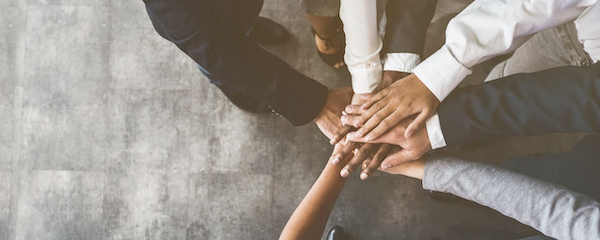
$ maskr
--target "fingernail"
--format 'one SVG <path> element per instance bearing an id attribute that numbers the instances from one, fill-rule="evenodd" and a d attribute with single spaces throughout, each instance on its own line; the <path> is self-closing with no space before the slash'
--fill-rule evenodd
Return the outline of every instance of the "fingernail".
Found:
<path id="1" fill-rule="evenodd" d="M 407 131 L 405 134 L 405 137 L 408 138 L 412 135 L 412 129 L 411 131 Z"/>
<path id="2" fill-rule="evenodd" d="M 360 174 L 360 178 L 363 180 L 367 179 L 368 178 L 368 174 L 363 172 L 363 173 Z"/>
<path id="3" fill-rule="evenodd" d="M 382 169 L 386 170 L 387 169 L 391 167 L 391 165 L 387 164 L 383 165 L 382 164 Z"/>
<path id="4" fill-rule="evenodd" d="M 345 116 L 347 115 L 346 111 L 342 111 L 342 115 Z"/>
<path id="5" fill-rule="evenodd" d="M 341 115 L 341 121 L 342 125 L 346 125 L 348 120 L 348 116 L 347 115 L 343 115 L 342 117 Z"/>
<path id="6" fill-rule="evenodd" d="M 340 162 L 340 158 L 339 157 L 335 157 L 332 161 L 333 164 L 336 165 Z"/>
<path id="7" fill-rule="evenodd" d="M 352 133 L 348 133 L 346 137 L 348 139 L 353 139 L 355 134 L 356 133 L 350 132 Z"/>
<path id="8" fill-rule="evenodd" d="M 342 169 L 340 174 L 341 174 L 342 177 L 348 177 L 350 173 L 348 169 Z"/>
<path id="9" fill-rule="evenodd" d="M 366 110 L 367 109 L 366 104 L 364 104 L 360 107 L 364 110 Z"/>

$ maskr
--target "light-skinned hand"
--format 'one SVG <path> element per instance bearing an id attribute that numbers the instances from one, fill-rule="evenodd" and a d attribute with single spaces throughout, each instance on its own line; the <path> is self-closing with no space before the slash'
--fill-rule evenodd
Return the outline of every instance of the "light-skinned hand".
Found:
<path id="1" fill-rule="evenodd" d="M 324 135 L 330 139 L 338 132 L 342 129 L 342 126 L 340 120 L 344 107 L 350 103 L 352 95 L 352 89 L 349 87 L 341 88 L 330 90 L 326 102 L 323 107 L 323 108 L 319 114 L 314 120 L 318 127 Z"/>
<path id="2" fill-rule="evenodd" d="M 377 138 L 368 140 L 364 137 L 358 137 L 355 132 L 351 132 L 346 135 L 347 139 L 352 142 L 373 143 L 385 143 L 400 146 L 402 149 L 386 157 L 381 164 L 382 169 L 388 169 L 410 161 L 416 160 L 432 149 L 427 132 L 426 127 L 420 128 L 409 138 L 405 138 L 405 132 L 408 125 L 414 119 L 410 118 L 407 118 L 391 128 L 390 130 Z M 342 118 L 343 122 L 351 121 L 352 116 L 347 115 Z"/>
<path id="3" fill-rule="evenodd" d="M 413 121 L 410 122 L 405 132 L 405 137 L 410 137 L 425 124 L 426 120 L 433 115 L 439 103 L 438 99 L 429 90 L 414 74 L 410 75 L 392 84 L 375 95 L 363 95 L 366 101 L 360 108 L 367 111 L 353 111 L 358 109 L 354 108 L 346 109 L 347 114 L 361 114 L 361 116 L 357 121 L 350 123 L 355 127 L 359 128 L 355 136 L 362 137 L 367 141 L 375 139 L 379 137 L 401 121 L 411 116 L 416 115 Z"/>

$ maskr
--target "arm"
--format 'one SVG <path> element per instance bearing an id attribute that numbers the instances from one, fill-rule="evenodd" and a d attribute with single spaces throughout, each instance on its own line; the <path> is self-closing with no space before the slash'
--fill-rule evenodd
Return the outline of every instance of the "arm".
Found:
<path id="1" fill-rule="evenodd" d="M 376 1 L 352 0 L 342 0 L 340 3 L 340 17 L 344 25 L 344 31 L 346 35 L 345 61 L 352 76 L 352 86 L 355 93 L 358 94 L 370 93 L 381 83 L 382 73 L 382 67 L 379 54 L 383 46 L 383 43 L 377 29 L 377 14 Z"/>
<path id="2" fill-rule="evenodd" d="M 571 191 L 563 187 L 516 173 L 494 166 L 461 160 L 453 157 L 443 156 L 428 161 L 424 169 L 423 188 L 436 191 L 447 192 L 491 208 L 532 227 L 546 235 L 558 239 L 600 239 L 600 204 L 587 196 Z"/>
<path id="3" fill-rule="evenodd" d="M 292 68 L 282 60 L 262 49 L 245 35 L 223 12 L 216 0 L 144 0 L 149 14 L 157 31 L 174 44 L 210 73 L 231 87 L 246 94 L 256 97 L 284 116 L 294 125 L 303 125 L 313 120 L 319 113 L 323 107 L 328 95 L 327 88 L 319 83 L 301 74 Z"/>
<path id="4" fill-rule="evenodd" d="M 438 108 L 439 121 L 446 142 L 449 147 L 469 142 L 485 140 L 508 136 L 524 136 L 566 132 L 577 132 L 600 133 L 600 63 L 587 67 L 561 67 L 533 73 L 512 75 L 501 79 L 476 86 L 458 89 L 449 96 Z"/>
<path id="5" fill-rule="evenodd" d="M 291 216 L 284 228 L 280 236 L 279 240 L 319 240 L 323 234 L 326 224 L 332 209 L 347 179 L 343 178 L 339 175 L 341 168 L 328 163 L 323 171 L 315 183 Z"/>
<path id="6" fill-rule="evenodd" d="M 385 58 L 384 71 L 411 72 L 420 62 L 422 57 L 427 29 L 435 12 L 437 0 L 388 0 L 386 8 L 386 16 L 387 20 L 386 31 L 383 50 L 386 54 Z"/>
<path id="7" fill-rule="evenodd" d="M 575 19 L 589 6 L 596 3 L 596 0 L 477 0 L 470 5 L 449 23 L 446 33 L 446 44 L 439 50 L 416 67 L 411 75 L 396 82 L 375 95 L 363 104 L 364 109 L 369 109 L 361 118 L 357 125 L 361 127 L 357 133 L 370 139 L 376 138 L 407 117 L 417 114 L 415 119 L 409 126 L 406 132 L 406 137 L 410 137 L 417 129 L 421 128 L 434 113 L 440 102 L 462 81 L 464 77 L 471 73 L 470 68 L 479 63 L 495 56 L 510 52 L 526 41 L 532 34 L 544 29 L 550 28 Z M 428 126 L 434 132 L 434 128 Z"/>
<path id="8" fill-rule="evenodd" d="M 519 46 L 529 39 L 531 35 L 542 30 L 558 26 L 569 21 L 575 20 L 586 8 L 596 3 L 596 0 L 520 0 L 516 1 L 510 0 L 476 0 L 449 22 L 446 32 L 446 42 L 443 47 L 414 69 L 414 73 L 441 102 L 470 72 L 470 68 L 493 57 L 514 51 Z"/>

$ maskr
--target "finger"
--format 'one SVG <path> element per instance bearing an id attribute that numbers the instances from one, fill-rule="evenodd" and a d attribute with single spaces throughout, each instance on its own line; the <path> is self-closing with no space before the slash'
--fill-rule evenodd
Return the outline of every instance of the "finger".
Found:
<path id="1" fill-rule="evenodd" d="M 372 158 L 370 158 L 366 159 L 364 162 L 363 160 L 362 167 L 363 170 L 367 168 L 370 164 L 372 160 Z"/>
<path id="2" fill-rule="evenodd" d="M 349 105 L 345 107 L 344 112 L 345 112 L 350 115 L 361 115 L 367 111 L 368 110 L 364 109 L 359 105 Z"/>
<path id="3" fill-rule="evenodd" d="M 354 130 L 358 129 L 356 128 L 361 126 L 359 124 L 361 120 L 361 116 L 359 115 L 345 115 L 347 116 L 343 116 L 343 119 L 346 121 L 344 122 L 346 126 L 349 126 L 353 128 L 353 130 Z"/>
<path id="4" fill-rule="evenodd" d="M 344 167 L 340 172 L 340 176 L 344 177 L 345 178 L 349 176 L 350 176 L 351 172 L 357 168 L 363 161 L 371 157 L 371 152 L 375 150 L 378 146 L 379 145 L 373 144 L 364 144 L 357 150 L 352 158 Z"/>
<path id="5" fill-rule="evenodd" d="M 401 164 L 406 162 L 411 161 L 418 159 L 419 156 L 415 156 L 415 155 L 412 151 L 405 149 L 403 149 L 391 155 L 390 155 L 384 159 L 381 165 L 382 169 L 387 169 L 401 165 Z"/>
<path id="6" fill-rule="evenodd" d="M 330 162 L 335 165 L 342 165 L 342 160 L 346 158 L 348 155 L 352 153 L 352 150 L 358 146 L 357 143 L 350 142 L 353 144 L 341 145 L 343 144 L 336 144 L 334 150 L 330 159 Z"/>
<path id="7" fill-rule="evenodd" d="M 355 130 L 355 128 L 351 126 L 343 126 L 330 140 L 330 144 L 334 145 L 336 144 L 341 140 L 350 132 Z"/>
<path id="8" fill-rule="evenodd" d="M 429 117 L 431 117 L 429 111 L 423 111 L 409 124 L 405 132 L 405 137 L 408 138 L 416 131 L 420 129 Z"/>
<path id="9" fill-rule="evenodd" d="M 362 94 L 359 96 L 361 100 L 365 100 L 365 101 L 370 99 L 376 94 L 370 93 L 366 93 L 368 94 Z"/>
<path id="10" fill-rule="evenodd" d="M 372 106 L 377 102 L 384 98 L 389 94 L 389 90 L 385 89 L 384 89 L 367 100 L 365 101 L 367 102 L 363 103 L 361 107 L 364 109 L 368 109 Z"/>
<path id="11" fill-rule="evenodd" d="M 387 144 L 382 144 L 375 155 L 373 157 L 371 161 L 367 166 L 368 167 L 364 168 L 360 176 L 361 180 L 365 180 L 369 178 L 380 166 L 383 160 L 388 154 L 392 146 Z"/>
<path id="12" fill-rule="evenodd" d="M 399 123 L 406 118 L 410 116 L 415 113 L 399 110 L 394 112 L 381 121 L 374 129 L 364 136 L 367 142 L 380 137 L 385 133 L 394 127 Z"/>
<path id="13" fill-rule="evenodd" d="M 396 110 L 390 107 L 385 107 L 375 113 L 371 116 L 369 116 L 371 111 L 371 109 L 366 113 L 362 115 L 360 119 L 357 123 L 360 127 L 356 132 L 355 137 L 362 137 L 366 135 L 371 132 L 374 128 L 378 126 L 381 121 L 382 121 L 395 111 Z"/>

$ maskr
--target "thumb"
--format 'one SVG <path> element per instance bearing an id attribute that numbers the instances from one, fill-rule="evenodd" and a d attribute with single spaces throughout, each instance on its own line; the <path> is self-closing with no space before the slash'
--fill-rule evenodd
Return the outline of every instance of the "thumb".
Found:
<path id="1" fill-rule="evenodd" d="M 402 149 L 402 150 L 390 155 L 384 159 L 381 166 L 383 170 L 398 166 L 404 163 L 415 159 L 414 158 L 412 152 L 406 149 Z"/>
<path id="2" fill-rule="evenodd" d="M 360 137 L 356 137 L 356 132 L 351 132 L 346 135 L 346 137 L 349 141 L 363 143 L 384 143 L 393 145 L 397 145 L 396 141 L 398 141 L 391 135 L 393 134 L 386 133 L 374 139 L 367 141 L 365 137 L 366 136 Z"/>
<path id="3" fill-rule="evenodd" d="M 406 129 L 405 133 L 405 137 L 407 138 L 411 137 L 414 132 L 418 130 L 424 125 L 426 121 L 430 116 L 430 115 L 428 111 L 423 111 L 410 123 Z"/>

